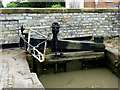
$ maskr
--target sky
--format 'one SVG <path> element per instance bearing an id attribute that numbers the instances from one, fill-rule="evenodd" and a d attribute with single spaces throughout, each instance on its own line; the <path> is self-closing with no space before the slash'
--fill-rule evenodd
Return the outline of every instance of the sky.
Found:
<path id="1" fill-rule="evenodd" d="M 12 1 L 17 1 L 15 0 L 2 0 L 2 3 L 5 8 L 9 2 L 10 3 Z"/>

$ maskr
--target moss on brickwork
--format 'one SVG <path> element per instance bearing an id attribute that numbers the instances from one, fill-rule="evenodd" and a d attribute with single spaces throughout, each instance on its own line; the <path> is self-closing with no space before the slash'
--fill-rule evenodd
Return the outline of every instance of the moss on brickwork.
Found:
<path id="1" fill-rule="evenodd" d="M 111 13 L 116 12 L 120 12 L 120 9 L 64 9 L 66 8 L 62 9 L 63 8 L 60 9 L 56 8 L 58 9 L 50 8 L 2 8 L 1 11 L 1 13 L 6 14 L 10 13 L 8 14 L 12 13 L 75 13 L 86 12 L 90 13 L 88 12 L 94 13 L 98 13 L 111 12 Z"/>

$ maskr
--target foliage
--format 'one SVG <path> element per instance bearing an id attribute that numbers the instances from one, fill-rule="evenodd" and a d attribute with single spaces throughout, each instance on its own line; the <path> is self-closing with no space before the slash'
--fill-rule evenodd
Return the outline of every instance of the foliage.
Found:
<path id="1" fill-rule="evenodd" d="M 0 1 L 0 8 L 3 8 L 4 7 L 2 3 L 2 1 Z"/>
<path id="2" fill-rule="evenodd" d="M 23 3 L 18 3 L 17 7 L 32 7 L 37 8 L 41 7 L 41 8 L 45 7 L 45 4 L 40 2 L 27 2 Z"/>
<path id="3" fill-rule="evenodd" d="M 60 3 L 56 2 L 26 2 L 22 3 L 18 2 L 11 2 L 7 5 L 8 9 L 10 7 L 25 7 L 38 8 L 52 8 L 50 7 L 55 8 L 61 8 L 65 6 L 65 3 L 63 2 L 58 2 Z"/>
<path id="4" fill-rule="evenodd" d="M 16 7 L 17 7 L 17 2 L 12 2 L 14 1 L 10 2 L 11 3 L 7 4 L 7 8 Z"/>
<path id="5" fill-rule="evenodd" d="M 56 5 L 52 5 L 51 8 L 66 8 L 64 7 L 63 7 L 59 4 L 54 4 Z"/>

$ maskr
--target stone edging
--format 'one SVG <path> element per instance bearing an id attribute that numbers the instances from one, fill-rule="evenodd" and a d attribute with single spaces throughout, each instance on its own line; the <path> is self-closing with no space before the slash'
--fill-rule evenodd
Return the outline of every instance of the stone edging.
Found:
<path id="1" fill-rule="evenodd" d="M 69 9 L 65 9 L 67 8 L 61 9 L 63 8 L 59 9 L 61 8 L 1 8 L 0 11 L 0 13 L 5 14 L 20 13 L 79 13 L 83 12 L 90 13 L 100 13 L 111 12 L 112 13 L 116 12 L 120 12 L 120 9 L 99 9 L 101 8 L 95 9 L 91 8 L 87 9 L 88 8 L 82 9 L 71 9 L 73 8 Z"/>
<path id="2" fill-rule="evenodd" d="M 107 48 L 106 47 L 105 55 L 106 59 L 104 60 L 107 60 L 107 65 L 108 67 L 112 72 L 113 73 L 117 76 L 120 77 L 120 60 L 119 62 L 120 57 L 119 54 L 116 54 L 113 49 Z"/>

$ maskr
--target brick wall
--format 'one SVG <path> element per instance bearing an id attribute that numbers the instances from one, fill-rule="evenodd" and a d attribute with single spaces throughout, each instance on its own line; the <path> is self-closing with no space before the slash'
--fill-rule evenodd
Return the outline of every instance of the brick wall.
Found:
<path id="1" fill-rule="evenodd" d="M 57 22 L 61 25 L 64 25 L 64 27 L 61 27 L 58 36 L 59 39 L 63 38 L 67 38 L 76 37 L 101 35 L 105 36 L 109 36 L 114 35 L 112 36 L 118 35 L 119 26 L 120 24 L 119 19 L 120 21 L 119 14 L 119 10 L 115 9 L 1 9 L 0 20 L 0 33 L 1 31 L 0 38 L 0 44 L 13 43 L 15 43 L 19 42 L 18 31 L 15 29 L 23 25 L 27 26 L 25 27 L 44 26 L 51 26 L 53 22 Z M 51 28 L 47 28 L 45 29 L 39 29 L 38 31 L 46 35 L 46 34 L 51 33 Z M 63 22 L 62 19 L 66 18 L 67 22 Z"/>
<path id="2" fill-rule="evenodd" d="M 97 8 L 115 8 L 115 3 L 118 3 L 120 1 L 118 0 L 113 0 L 113 2 L 107 2 L 104 0 L 98 0 L 98 3 Z M 84 0 L 84 8 L 95 8 L 95 0 Z"/>

